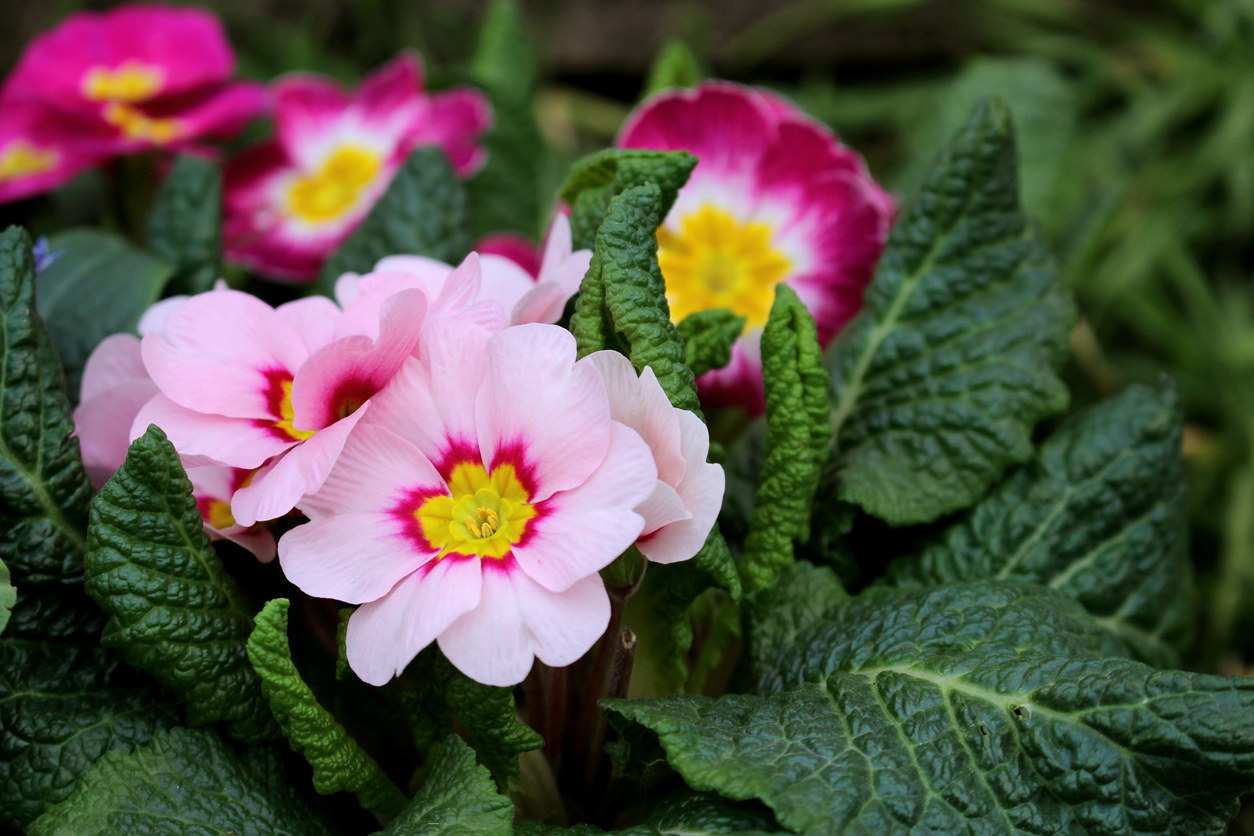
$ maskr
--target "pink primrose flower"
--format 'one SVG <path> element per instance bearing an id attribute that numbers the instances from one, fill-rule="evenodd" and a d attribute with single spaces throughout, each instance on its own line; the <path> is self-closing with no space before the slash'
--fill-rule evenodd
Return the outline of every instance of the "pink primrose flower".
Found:
<path id="1" fill-rule="evenodd" d="M 672 563 L 690 559 L 702 548 L 721 508 L 726 480 L 721 466 L 707 462 L 710 436 L 705 423 L 691 411 L 673 407 L 649 366 L 638 377 L 630 360 L 621 353 L 607 350 L 593 353 L 589 357 L 596 365 L 606 386 L 612 418 L 636 431 L 650 447 L 658 472 L 657 481 L 650 496 L 634 509 L 645 518 L 645 527 L 635 545 L 649 560 L 659 563 Z"/>
<path id="2" fill-rule="evenodd" d="M 482 280 L 477 297 L 480 303 L 495 302 L 508 314 L 508 325 L 534 323 L 555 324 L 561 317 L 567 302 L 577 291 L 590 263 L 591 250 L 572 251 L 572 240 L 569 220 L 558 212 L 550 228 L 537 276 L 533 277 L 513 259 L 493 254 L 473 255 L 481 266 Z M 393 290 L 403 287 L 419 287 L 431 295 L 438 295 L 454 273 L 454 268 L 433 259 L 417 256 L 391 256 L 380 260 L 370 277 L 389 276 L 387 287 Z M 341 303 L 356 298 L 356 284 L 367 279 L 350 273 L 337 280 L 336 294 Z"/>
<path id="3" fill-rule="evenodd" d="M 263 86 L 250 82 L 231 82 L 235 58 L 218 19 L 208 11 L 157 4 L 122 5 L 106 12 L 80 12 L 67 17 L 58 27 L 32 40 L 0 92 L 0 111 L 16 106 L 36 107 L 55 116 L 61 142 L 66 146 L 85 145 L 92 154 L 103 145 L 109 156 L 152 148 L 188 148 L 198 139 L 230 137 L 266 108 L 267 100 Z"/>
<path id="4" fill-rule="evenodd" d="M 15 201 L 54 189 L 80 173 L 98 164 L 110 156 L 108 143 L 102 139 L 73 136 L 73 122 L 55 113 L 26 104 L 0 102 L 0 203 Z"/>
<path id="5" fill-rule="evenodd" d="M 648 99 L 629 118 L 616 142 L 620 147 L 691 151 L 701 159 L 658 232 L 658 261 L 665 278 L 672 317 L 677 323 L 692 312 L 726 306 L 749 320 L 728 367 L 702 375 L 698 385 L 705 403 L 715 406 L 739 404 L 755 415 L 764 410 L 759 339 L 780 281 L 790 285 L 815 317 L 824 346 L 857 311 L 887 237 L 894 211 L 894 200 L 872 180 L 861 158 L 823 126 L 777 95 L 726 82 L 704 82 L 694 90 L 664 91 Z"/>
<path id="6" fill-rule="evenodd" d="M 311 522 L 285 534 L 278 547 L 285 576 L 308 594 L 361 605 L 347 624 L 347 657 L 352 668 L 366 683 L 382 684 L 401 672 L 419 651 L 435 640 L 454 666 L 481 683 L 504 686 L 520 683 L 537 657 L 553 667 L 571 664 L 586 652 L 605 631 L 611 608 L 599 572 L 638 538 L 646 523 L 635 509 L 654 492 L 658 472 L 648 447 L 637 433 L 613 419 L 605 386 L 593 360 L 575 361 L 575 340 L 565 329 L 532 323 L 497 332 L 447 320 L 433 324 L 423 335 L 418 358 L 408 360 L 393 382 L 375 397 L 370 411 L 349 439 L 321 489 L 300 503 Z"/>
<path id="7" fill-rule="evenodd" d="M 271 562 L 276 554 L 276 544 L 273 533 L 264 524 L 244 526 L 237 523 L 231 511 L 232 501 L 236 493 L 250 483 L 256 471 L 243 470 L 229 467 L 209 466 L 187 469 L 187 475 L 193 486 L 193 494 L 204 523 L 204 529 L 211 540 L 225 539 L 242 546 L 263 562 Z"/>
<path id="8" fill-rule="evenodd" d="M 415 147 L 430 143 L 441 147 L 460 176 L 467 177 L 481 165 L 486 154 L 477 141 L 491 124 L 491 109 L 481 92 L 460 87 L 433 95 L 423 92 L 422 68 L 416 56 L 404 54 L 368 76 L 351 95 L 323 76 L 289 74 L 275 84 L 276 137 L 230 162 L 225 174 L 225 234 L 227 257 L 274 278 L 298 282 L 313 279 L 324 260 L 349 236 L 386 190 L 396 172 Z"/>
<path id="9" fill-rule="evenodd" d="M 459 300 L 473 299 L 478 283 L 477 262 L 471 260 L 431 303 L 423 290 L 407 287 L 377 299 L 375 282 L 362 282 L 358 298 L 343 310 L 326 298 L 312 296 L 273 308 L 251 295 L 227 289 L 193 296 L 169 313 L 160 332 L 146 334 L 141 345 L 144 365 L 161 392 L 143 406 L 130 429 L 132 439 L 153 423 L 163 429 L 188 466 L 221 465 L 256 472 L 250 483 L 234 493 L 231 503 L 232 518 L 244 527 L 285 514 L 306 494 L 319 489 L 356 424 L 367 414 L 371 398 L 391 380 L 414 349 L 430 311 L 453 317 Z M 498 308 L 493 319 L 498 327 L 504 323 Z"/>

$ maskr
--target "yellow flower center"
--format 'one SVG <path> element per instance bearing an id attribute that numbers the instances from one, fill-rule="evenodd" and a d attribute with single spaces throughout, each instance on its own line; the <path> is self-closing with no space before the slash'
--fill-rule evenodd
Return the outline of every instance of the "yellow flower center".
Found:
<path id="1" fill-rule="evenodd" d="M 291 398 L 292 379 L 281 379 L 277 381 L 279 389 L 278 406 L 279 420 L 273 423 L 273 427 L 293 440 L 302 441 L 307 439 L 315 434 L 317 430 L 304 431 L 295 429 L 293 425 L 294 417 L 294 411 Z"/>
<path id="2" fill-rule="evenodd" d="M 213 528 L 220 531 L 232 527 L 236 524 L 229 503 L 221 500 L 211 499 L 206 502 L 201 514 L 206 522 Z"/>
<path id="3" fill-rule="evenodd" d="M 84 96 L 93 101 L 108 101 L 139 102 L 151 98 L 159 92 L 162 86 L 164 73 L 160 67 L 150 67 L 134 61 L 128 61 L 113 69 L 102 66 L 93 67 L 83 77 L 81 88 Z"/>
<path id="4" fill-rule="evenodd" d="M 131 106 L 114 102 L 105 107 L 104 118 L 110 124 L 120 129 L 128 139 L 149 141 L 157 145 L 163 145 L 183 135 L 184 129 L 180 120 L 173 118 L 152 118 Z"/>
<path id="5" fill-rule="evenodd" d="M 657 229 L 658 262 L 664 277 L 672 320 L 678 323 L 691 313 L 712 308 L 725 307 L 747 318 L 747 329 L 762 328 L 766 323 L 774 297 L 774 286 L 784 279 L 792 265 L 787 257 L 772 247 L 772 226 L 763 222 L 741 223 L 728 212 L 707 204 L 681 218 L 678 233 L 664 225 Z"/>
<path id="6" fill-rule="evenodd" d="M 504 558 L 524 536 L 528 521 L 537 516 L 537 510 L 528 502 L 529 494 L 520 481 L 513 465 L 500 465 L 489 475 L 483 465 L 464 463 L 455 468 L 449 481 L 450 494 L 431 497 L 425 500 L 414 513 L 427 540 L 439 550 L 438 559 L 450 554 L 496 558 Z"/>
<path id="7" fill-rule="evenodd" d="M 54 149 L 41 150 L 23 140 L 16 140 L 8 145 L 0 155 L 0 182 L 45 173 L 55 168 L 59 160 L 59 155 Z"/>
<path id="8" fill-rule="evenodd" d="M 337 149 L 323 164 L 317 172 L 300 177 L 291 187 L 288 195 L 289 211 L 302 220 L 312 223 L 328 222 L 337 219 L 356 206 L 364 190 L 373 183 L 381 168 L 381 159 L 377 154 L 357 146 L 345 145 Z"/>

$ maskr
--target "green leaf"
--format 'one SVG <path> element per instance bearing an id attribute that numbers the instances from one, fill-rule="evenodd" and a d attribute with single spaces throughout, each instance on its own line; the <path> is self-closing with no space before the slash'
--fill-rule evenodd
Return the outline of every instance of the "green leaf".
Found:
<path id="1" fill-rule="evenodd" d="M 656 258 L 656 229 L 663 215 L 661 190 L 655 185 L 635 186 L 614 199 L 599 230 L 591 264 L 581 286 L 571 323 L 580 358 L 600 349 L 622 347 L 638 372 L 650 366 L 674 407 L 699 411 L 694 374 L 686 364 L 684 345 L 670 317 L 664 283 Z"/>
<path id="2" fill-rule="evenodd" d="M 750 591 L 768 586 L 777 573 L 794 561 L 793 540 L 805 541 L 809 537 L 811 508 L 831 437 L 829 393 L 830 379 L 824 368 L 815 321 L 790 287 L 783 283 L 776 285 L 776 297 L 761 339 L 767 422 L 765 458 L 744 550 L 739 566 L 743 586 Z"/>
<path id="3" fill-rule="evenodd" d="M 656 214 L 659 219 L 664 219 L 698 161 L 696 157 L 685 151 L 662 151 L 610 148 L 585 157 L 575 163 L 560 193 L 561 197 L 571 208 L 573 249 L 593 248 L 598 230 L 613 199 L 634 187 L 651 183 L 660 189 L 660 203 Z"/>
<path id="4" fill-rule="evenodd" d="M 752 682 L 760 683 L 775 670 L 783 653 L 796 643 L 799 635 L 819 623 L 827 611 L 850 598 L 832 569 L 801 561 L 782 569 L 771 585 L 745 596 L 743 613 L 745 648 L 742 663 Z"/>
<path id="5" fill-rule="evenodd" d="M 3 634 L 11 615 L 11 611 L 17 599 L 17 591 L 12 584 L 9 571 L 2 561 L 0 561 L 0 634 Z"/>
<path id="6" fill-rule="evenodd" d="M 11 227 L 0 238 L 0 426 L 0 558 L 11 574 L 11 583 L 22 590 L 7 629 L 10 635 L 50 638 L 88 635 L 99 628 L 98 613 L 82 593 L 82 556 L 91 488 L 80 458 L 60 363 L 35 308 L 35 273 L 30 239 L 21 228 Z"/>
<path id="7" fill-rule="evenodd" d="M 656 732 L 672 765 L 694 789 L 711 790 L 733 799 L 761 799 L 785 828 L 805 834 L 1019 833 L 1083 833 L 1096 836 L 1137 833 L 1221 834 L 1237 808 L 1236 798 L 1254 782 L 1254 680 L 1158 671 L 1136 661 L 1092 655 L 1104 632 L 1090 622 L 1078 604 L 1038 586 L 1010 582 L 990 582 L 911 592 L 887 590 L 833 609 L 820 625 L 799 638 L 768 696 L 685 697 L 608 703 L 611 710 Z"/>
<path id="8" fill-rule="evenodd" d="M 271 739 L 277 732 L 258 677 L 248 659 L 246 643 L 255 625 L 235 586 L 209 542 L 192 490 L 175 450 L 159 429 L 151 425 L 146 434 L 132 442 L 125 462 L 92 502 L 86 559 L 87 590 L 109 617 L 101 643 L 118 649 L 127 662 L 146 671 L 177 696 L 193 725 L 224 720 L 231 735 L 248 743 Z"/>
<path id="9" fill-rule="evenodd" d="M 63 231 L 49 238 L 49 250 L 64 252 L 59 258 L 39 274 L 36 283 L 39 313 L 46 324 L 54 346 L 64 366 L 68 390 L 77 399 L 83 367 L 90 353 L 106 337 L 119 332 L 134 332 L 143 313 L 159 299 L 174 270 L 172 265 L 133 246 L 122 237 L 102 230 L 82 228 Z"/>
<path id="10" fill-rule="evenodd" d="M 1066 408 L 1068 392 L 1055 372 L 1064 359 L 1074 307 L 1041 243 L 1028 227 L 1019 206 L 1013 133 L 1006 105 L 994 100 L 983 103 L 933 168 L 920 193 L 895 225 L 862 311 L 828 348 L 834 395 L 834 459 L 840 497 L 895 525 L 925 522 L 974 503 L 1008 466 L 1026 461 L 1032 455 L 1031 432 L 1038 419 Z"/>
<path id="11" fill-rule="evenodd" d="M 1157 391 L 1139 385 L 1066 421 L 1040 449 L 1035 457 L 921 553 L 891 563 L 886 580 L 895 585 L 926 585 L 986 578 L 1025 580 L 1043 584 L 1080 601 L 1099 621 L 1129 643 L 1140 660 L 1163 667 L 1176 664 L 1191 635 L 1194 602 L 1188 553 L 1187 508 L 1181 439 L 1182 419 L 1174 388 L 1165 381 Z"/>
<path id="12" fill-rule="evenodd" d="M 744 834 L 775 833 L 781 831 L 769 811 L 757 804 L 735 803 L 713 794 L 679 791 L 670 795 L 659 804 L 642 824 L 610 832 L 617 836 L 678 836 L 685 833 L 694 836 L 722 836 L 726 834 Z M 580 824 L 570 828 L 553 827 L 532 821 L 522 821 L 515 824 L 515 836 L 597 836 L 605 832 L 590 824 Z"/>
<path id="13" fill-rule="evenodd" d="M 691 314 L 678 324 L 677 329 L 684 342 L 686 363 L 692 370 L 695 377 L 699 377 L 709 371 L 725 367 L 730 361 L 733 347 L 743 330 L 747 319 L 726 308 L 713 308 Z"/>
<path id="14" fill-rule="evenodd" d="M 7 638 L 0 640 L 0 825 L 20 829 L 73 794 L 80 778 L 106 751 L 128 752 L 148 742 L 154 733 L 173 727 L 180 721 L 174 708 L 162 700 L 159 691 L 109 651 L 94 645 L 30 641 Z"/>
<path id="15" fill-rule="evenodd" d="M 437 752 L 427 781 L 405 810 L 382 832 L 381 836 L 508 836 L 512 833 L 513 805 L 509 799 L 499 794 L 488 770 L 476 765 L 474 752 L 459 738 L 451 736 L 446 739 Z"/>
<path id="16" fill-rule="evenodd" d="M 34 822 L 29 831 L 30 836 L 173 836 L 227 836 L 231 834 L 265 834 L 269 836 L 330 836 L 333 832 L 311 809 L 309 805 L 289 788 L 266 779 L 248 759 L 240 757 L 211 730 L 179 729 L 157 734 L 147 746 L 131 754 L 109 753 L 82 779 L 78 793 Z"/>
<path id="17" fill-rule="evenodd" d="M 281 598 L 269 601 L 256 618 L 256 627 L 247 641 L 248 657 L 261 679 L 261 687 L 280 728 L 295 752 L 302 753 L 313 768 L 313 785 L 323 795 L 346 791 L 355 793 L 363 807 L 378 811 L 389 817 L 396 816 L 406 804 L 405 796 L 382 771 L 374 759 L 361 749 L 329 712 L 319 704 L 313 692 L 302 679 L 292 659 L 287 637 L 289 600 Z"/>
<path id="18" fill-rule="evenodd" d="M 223 273 L 222 216 L 222 175 L 217 164 L 197 156 L 180 155 L 157 193 L 147 219 L 145 235 L 145 248 L 176 268 L 172 282 L 180 291 L 193 294 L 211 290 Z"/>
<path id="19" fill-rule="evenodd" d="M 317 291 L 329 296 L 333 294 L 335 281 L 345 272 L 369 273 L 381 258 L 397 254 L 420 255 L 451 264 L 458 264 L 470 249 L 466 212 L 465 188 L 452 169 L 443 151 L 434 145 L 414 149 L 404 166 L 396 174 L 386 192 L 355 232 L 324 264 L 315 286 Z"/>
<path id="20" fill-rule="evenodd" d="M 642 95 L 646 97 L 660 91 L 672 88 L 691 88 L 701 82 L 705 76 L 695 55 L 686 43 L 681 40 L 672 40 L 665 45 L 655 58 L 644 86 Z"/>
<path id="21" fill-rule="evenodd" d="M 471 78 L 487 92 L 492 104 L 494 123 L 484 142 L 488 155 L 483 167 L 467 184 L 474 238 L 502 231 L 512 231 L 535 238 L 541 224 L 541 177 L 546 148 L 534 114 L 534 97 L 538 84 L 537 60 L 520 10 L 514 0 L 495 0 L 485 12 L 470 70 Z"/>

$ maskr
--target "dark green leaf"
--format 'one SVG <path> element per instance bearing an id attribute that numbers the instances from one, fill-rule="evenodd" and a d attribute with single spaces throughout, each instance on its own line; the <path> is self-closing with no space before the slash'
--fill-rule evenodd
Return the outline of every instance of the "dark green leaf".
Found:
<path id="1" fill-rule="evenodd" d="M 345 272 L 369 273 L 383 257 L 400 254 L 425 256 L 450 264 L 458 264 L 469 251 L 465 188 L 452 169 L 443 151 L 434 145 L 416 148 L 395 176 L 388 189 L 356 231 L 324 264 L 316 284 L 316 289 L 327 296 L 333 293 L 335 281 Z"/>
<path id="2" fill-rule="evenodd" d="M 523 13 L 515 0 L 492 0 L 483 15 L 475 51 L 471 61 L 470 74 L 475 81 L 496 94 L 515 102 L 530 100 L 539 84 L 538 63 Z"/>
<path id="3" fill-rule="evenodd" d="M 722 836 L 726 834 L 744 834 L 775 833 L 781 831 L 769 811 L 757 804 L 736 803 L 712 794 L 680 791 L 664 799 L 650 814 L 643 824 L 610 832 L 615 836 L 678 836 L 683 833 L 695 836 Z M 569 828 L 554 827 L 531 821 L 522 821 L 515 825 L 515 836 L 597 836 L 605 832 L 591 825 L 582 824 Z"/>
<path id="4" fill-rule="evenodd" d="M 299 795 L 258 773 L 253 763 L 237 755 L 213 730 L 176 729 L 157 734 L 149 745 L 131 754 L 108 753 L 83 779 L 76 795 L 38 819 L 31 827 L 29 836 L 221 836 L 232 834 L 264 834 L 268 836 L 330 836 L 333 832 Z"/>
<path id="5" fill-rule="evenodd" d="M 179 722 L 176 710 L 162 699 L 159 691 L 109 651 L 93 645 L 29 641 L 7 638 L 0 640 L 0 825 L 21 829 L 72 794 L 81 776 L 107 751 L 129 752 L 148 741 L 156 732 L 171 728 Z"/>
<path id="6" fill-rule="evenodd" d="M 893 524 L 925 522 L 974 503 L 1009 465 L 1026 461 L 1032 453 L 1031 430 L 1041 417 L 1065 409 L 1069 395 L 1054 371 L 1063 360 L 1075 308 L 1041 243 L 1028 228 L 1019 206 L 1013 131 L 1006 106 L 995 100 L 979 106 L 964 129 L 935 165 L 921 191 L 894 228 L 861 313 L 841 333 L 828 352 L 834 391 L 834 458 L 840 497 Z"/>
<path id="7" fill-rule="evenodd" d="M 512 833 L 513 805 L 509 799 L 499 794 L 489 771 L 475 764 L 475 752 L 456 736 L 449 736 L 439 748 L 426 783 L 398 818 L 383 831 L 381 836 L 508 836 Z"/>
<path id="8" fill-rule="evenodd" d="M 319 704 L 313 692 L 302 679 L 292 659 L 287 636 L 289 600 L 280 598 L 269 601 L 255 620 L 257 625 L 247 642 L 248 657 L 261 679 L 262 690 L 282 732 L 294 750 L 303 754 L 313 768 L 313 785 L 323 795 L 346 791 L 355 793 L 363 807 L 391 816 L 397 815 L 406 804 L 405 796 L 382 771 L 373 758 L 362 750 L 330 713 Z"/>
<path id="9" fill-rule="evenodd" d="M 672 40 L 666 44 L 658 54 L 651 67 L 643 91 L 643 97 L 670 88 L 693 88 L 705 77 L 697 59 L 687 44 L 680 40 Z"/>
<path id="10" fill-rule="evenodd" d="M 887 571 L 890 584 L 921 585 L 986 578 L 1026 580 L 1044 584 L 1080 601 L 1103 624 L 1128 642 L 1142 661 L 1164 666 L 1176 664 L 1191 632 L 1194 599 L 1188 554 L 1187 509 L 1181 439 L 1182 421 L 1173 386 L 1165 381 L 1158 391 L 1138 386 L 1069 420 L 1041 447 L 1033 461 L 1015 473 L 921 554 L 896 561 Z"/>
<path id="11" fill-rule="evenodd" d="M 8 627 L 9 634 L 40 638 L 83 636 L 100 629 L 98 613 L 82 593 L 82 557 L 91 487 L 80 459 L 60 363 L 35 308 L 35 274 L 30 238 L 16 226 L 0 236 L 0 390 L 0 558 L 11 574 L 11 583 L 23 590 Z"/>
<path id="12" fill-rule="evenodd" d="M 711 370 L 724 368 L 730 361 L 733 346 L 744 329 L 747 319 L 725 308 L 716 308 L 692 313 L 677 325 L 677 329 L 684 342 L 686 362 L 697 378 Z"/>
<path id="13" fill-rule="evenodd" d="M 147 671 L 179 698 L 193 725 L 225 720 L 232 735 L 249 743 L 274 737 L 277 732 L 258 677 L 248 659 L 246 644 L 255 624 L 203 530 L 201 515 L 177 453 L 160 430 L 154 426 L 132 443 L 125 462 L 92 502 L 86 559 L 87 590 L 109 617 L 101 642 L 117 649 L 127 662 Z"/>
<path id="14" fill-rule="evenodd" d="M 17 599 L 17 591 L 11 583 L 10 573 L 4 563 L 0 560 L 0 635 L 4 632 L 10 617 L 12 609 Z"/>
<path id="15" fill-rule="evenodd" d="M 674 407 L 698 411 L 694 373 L 686 364 L 683 342 L 670 318 L 664 283 L 656 258 L 656 229 L 663 216 L 661 192 L 656 185 L 635 186 L 614 199 L 597 234 L 592 262 L 582 284 L 571 323 L 581 357 L 601 349 L 622 347 L 638 372 L 650 366 Z"/>
<path id="16" fill-rule="evenodd" d="M 657 218 L 665 218 L 675 200 L 679 190 L 686 182 L 697 163 L 697 158 L 685 151 L 661 151 L 611 148 L 588 156 L 575 163 L 560 194 L 572 211 L 571 220 L 573 249 L 593 248 L 598 230 L 613 199 L 633 187 L 651 183 L 661 190 Z"/>
<path id="17" fill-rule="evenodd" d="M 1254 783 L 1254 680 L 1158 671 L 1136 661 L 1098 656 L 1104 633 L 1073 601 L 1029 583 L 990 582 L 911 592 L 885 590 L 831 609 L 821 624 L 804 631 L 765 697 L 733 695 L 715 701 L 695 696 L 609 703 L 612 710 L 655 731 L 672 765 L 691 786 L 735 799 L 762 799 L 787 829 L 806 834 L 1071 833 L 1107 836 L 1141 833 L 1220 835 L 1237 808 L 1236 797 Z"/>
<path id="18" fill-rule="evenodd" d="M 848 600 L 844 587 L 831 569 L 800 561 L 782 569 L 772 585 L 746 595 L 744 601 L 745 652 L 741 662 L 752 682 L 759 683 L 777 669 L 781 656 L 797 642 L 798 636 L 818 623 L 830 609 Z"/>
<path id="19" fill-rule="evenodd" d="M 175 267 L 173 282 L 180 291 L 193 294 L 211 290 L 215 282 L 223 273 L 222 230 L 222 177 L 218 165 L 200 157 L 181 154 L 157 194 L 147 220 L 145 242 L 147 249 Z"/>
<path id="20" fill-rule="evenodd" d="M 776 285 L 776 297 L 761 340 L 767 423 L 764 462 L 739 570 L 743 586 L 750 591 L 768 586 L 779 571 L 794 561 L 793 540 L 805 541 L 809 537 L 811 506 L 831 438 L 829 393 L 830 379 L 825 369 L 814 320 L 791 287 L 783 283 Z"/>
<path id="21" fill-rule="evenodd" d="M 64 367 L 68 390 L 77 399 L 82 370 L 91 351 L 106 337 L 119 332 L 134 332 L 142 314 L 159 299 L 174 270 L 172 265 L 133 246 L 120 236 L 99 230 L 82 228 L 68 230 L 49 237 L 49 250 L 64 252 L 55 262 L 40 273 L 36 281 L 38 308 Z"/>

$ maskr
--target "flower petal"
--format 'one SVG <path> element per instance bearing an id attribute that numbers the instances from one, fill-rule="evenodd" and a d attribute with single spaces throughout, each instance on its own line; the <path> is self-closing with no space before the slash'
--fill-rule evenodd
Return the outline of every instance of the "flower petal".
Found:
<path id="1" fill-rule="evenodd" d="M 465 179 L 477 171 L 487 157 L 481 142 L 482 136 L 492 126 L 493 114 L 486 96 L 480 91 L 467 87 L 455 87 L 425 98 L 421 112 L 415 119 L 408 136 L 410 147 L 425 144 L 441 145 L 457 175 Z"/>
<path id="2" fill-rule="evenodd" d="M 720 512 L 725 489 L 725 475 L 721 466 L 706 462 L 709 446 L 708 430 L 702 421 L 690 412 L 680 411 L 683 454 L 689 463 L 684 478 L 676 490 L 691 519 L 676 521 L 650 530 L 646 525 L 646 532 L 637 543 L 637 547 L 649 560 L 659 563 L 671 563 L 689 559 L 701 549 Z"/>
<path id="3" fill-rule="evenodd" d="M 119 384 L 136 380 L 151 380 L 143 363 L 139 338 L 129 334 L 116 334 L 106 338 L 97 345 L 88 358 L 83 370 L 79 401 L 85 401 L 108 391 Z"/>
<path id="4" fill-rule="evenodd" d="M 658 382 L 652 368 L 647 366 L 638 377 L 630 360 L 623 354 L 609 349 L 588 355 L 600 370 L 609 397 L 611 417 L 636 431 L 649 446 L 658 469 L 658 479 L 672 486 L 678 485 L 688 468 L 680 449 L 681 443 L 679 411 L 672 405 Z"/>
<path id="5" fill-rule="evenodd" d="M 452 664 L 471 679 L 484 684 L 505 687 L 517 684 L 525 679 L 535 659 L 532 644 L 510 575 L 518 569 L 511 566 L 508 560 L 489 559 L 481 562 L 482 570 L 481 598 L 477 607 L 454 621 L 438 638 L 438 646 Z"/>
<path id="6" fill-rule="evenodd" d="M 156 395 L 140 409 L 129 429 L 130 441 L 143 435 L 151 424 L 159 426 L 180 454 L 185 466 L 225 465 L 247 469 L 258 468 L 270 458 L 280 454 L 292 446 L 292 440 L 281 438 L 269 428 L 256 421 L 202 413 L 182 407 L 163 395 Z"/>
<path id="7" fill-rule="evenodd" d="M 152 380 L 144 378 L 131 378 L 119 381 L 110 388 L 82 401 L 73 413 L 75 433 L 79 440 L 83 464 L 95 488 L 99 489 L 125 461 L 129 446 L 131 425 L 144 405 L 160 393 Z M 85 373 L 84 383 L 89 379 Z"/>
<path id="8" fill-rule="evenodd" d="M 531 647 L 536 657 L 551 667 L 564 667 L 579 660 L 606 631 L 611 613 L 609 600 L 601 576 L 595 573 L 578 581 L 563 592 L 553 592 L 534 582 L 522 572 L 514 571 L 510 576 L 517 602 L 530 636 Z"/>
<path id="9" fill-rule="evenodd" d="M 377 600 L 385 595 L 402 579 L 408 576 L 430 560 L 431 555 L 418 551 L 414 542 L 404 536 L 396 520 L 386 513 L 344 513 L 296 527 L 283 535 L 278 544 L 279 559 L 285 577 L 308 595 L 358 604 Z"/>
<path id="10" fill-rule="evenodd" d="M 276 310 L 279 316 L 285 320 L 301 338 L 308 352 L 313 353 L 332 341 L 342 312 L 334 302 L 322 296 L 311 296 L 280 305 Z"/>

